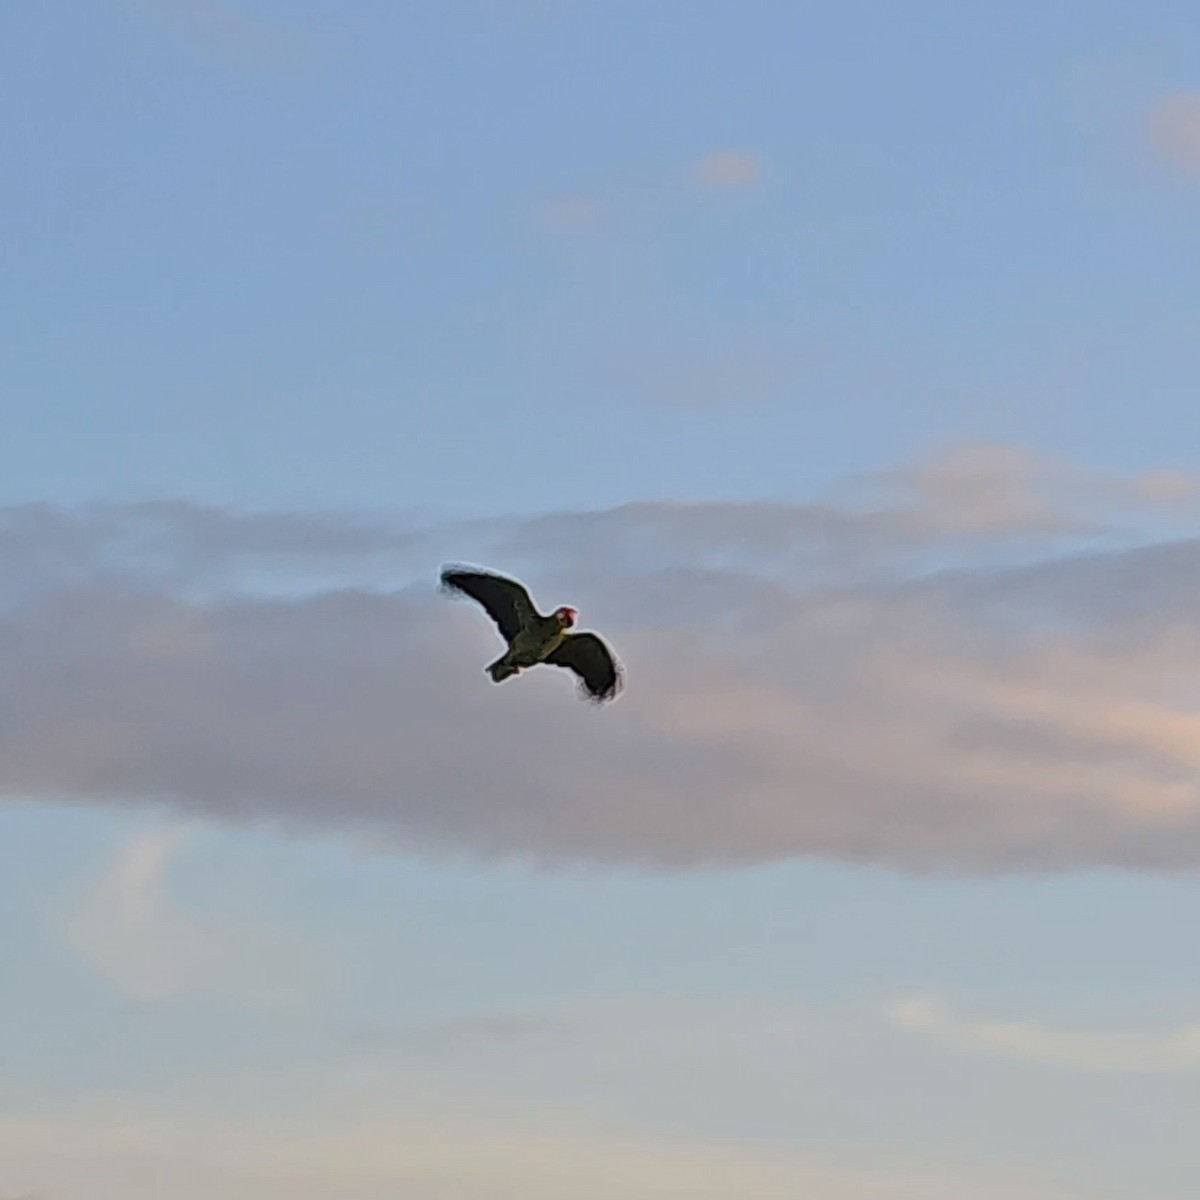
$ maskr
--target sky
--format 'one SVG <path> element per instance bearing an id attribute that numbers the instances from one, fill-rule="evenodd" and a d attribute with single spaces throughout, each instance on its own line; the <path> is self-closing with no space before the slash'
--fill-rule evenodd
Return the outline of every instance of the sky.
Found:
<path id="1" fill-rule="evenodd" d="M 1185 3 L 685 0 L 42 0 L 0 16 L 0 828 L 0 1200 L 611 1200 L 1193 1200 L 1200 1171 L 1200 971 L 1189 934 L 1200 918 L 1200 74 L 1200 24 Z M 544 610 L 568 602 L 617 649 L 628 675 L 622 697 L 598 710 L 549 668 L 494 687 L 481 672 L 500 646 L 483 612 L 438 594 L 438 568 L 458 560 L 518 574 Z"/>

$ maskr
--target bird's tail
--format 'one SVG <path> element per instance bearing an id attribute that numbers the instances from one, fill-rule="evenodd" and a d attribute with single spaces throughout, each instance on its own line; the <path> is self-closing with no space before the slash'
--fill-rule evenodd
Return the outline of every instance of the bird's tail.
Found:
<path id="1" fill-rule="evenodd" d="M 511 676 L 519 673 L 520 668 L 508 662 L 506 655 L 487 666 L 486 671 L 495 683 L 500 683 Z"/>

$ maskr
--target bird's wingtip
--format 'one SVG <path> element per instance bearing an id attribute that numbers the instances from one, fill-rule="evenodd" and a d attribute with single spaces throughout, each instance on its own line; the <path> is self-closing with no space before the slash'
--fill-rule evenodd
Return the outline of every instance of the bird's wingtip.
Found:
<path id="1" fill-rule="evenodd" d="M 453 592 L 458 591 L 455 576 L 472 573 L 477 570 L 461 563 L 449 563 L 442 566 L 439 575 L 439 585 L 442 591 Z"/>
<path id="2" fill-rule="evenodd" d="M 622 692 L 625 682 L 625 673 L 623 667 L 618 664 L 614 679 L 609 685 L 599 692 L 594 692 L 581 682 L 580 691 L 583 698 L 596 707 L 600 707 L 614 700 Z"/>

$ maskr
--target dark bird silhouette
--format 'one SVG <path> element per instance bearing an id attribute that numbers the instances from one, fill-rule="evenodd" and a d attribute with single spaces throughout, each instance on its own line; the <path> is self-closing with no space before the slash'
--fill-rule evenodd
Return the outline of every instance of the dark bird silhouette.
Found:
<path id="1" fill-rule="evenodd" d="M 485 669 L 493 681 L 499 683 L 527 668 L 543 663 L 569 668 L 580 678 L 582 694 L 599 704 L 614 698 L 623 684 L 623 673 L 612 652 L 603 640 L 594 633 L 570 633 L 578 617 L 577 609 L 562 605 L 547 617 L 539 613 L 526 589 L 516 581 L 491 573 L 463 567 L 446 567 L 441 574 L 441 584 L 447 591 L 467 596 L 479 603 L 491 617 L 508 645 L 505 653 Z"/>

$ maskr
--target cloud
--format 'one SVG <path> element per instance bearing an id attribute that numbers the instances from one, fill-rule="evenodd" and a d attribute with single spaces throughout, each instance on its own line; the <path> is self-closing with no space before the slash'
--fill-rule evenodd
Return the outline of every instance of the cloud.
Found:
<path id="1" fill-rule="evenodd" d="M 570 1025 L 563 1020 L 551 1017 L 513 1013 L 495 1013 L 449 1019 L 430 1024 L 410 1032 L 406 1040 L 420 1048 L 443 1051 L 458 1050 L 474 1053 L 483 1045 L 507 1045 L 550 1036 L 557 1037 L 570 1032 Z"/>
<path id="2" fill-rule="evenodd" d="M 682 173 L 676 168 L 625 171 L 596 186 L 595 179 L 587 186 L 529 198 L 529 216 L 540 230 L 561 234 L 607 233 L 641 238 L 677 225 L 682 213 L 693 207 L 700 192 L 742 191 L 759 185 L 767 175 L 765 165 L 758 155 L 744 150 L 723 150 L 708 154 L 690 162 Z"/>
<path id="3" fill-rule="evenodd" d="M 202 53 L 231 65 L 253 69 L 270 69 L 294 62 L 300 53 L 312 50 L 307 40 L 295 30 L 264 22 L 246 14 L 242 7 L 219 0 L 124 0 L 127 5 L 146 14 Z"/>
<path id="4" fill-rule="evenodd" d="M 1057 532 L 1075 524 L 1051 492 L 1062 482 L 1059 463 L 1021 447 L 988 445 L 961 446 L 918 465 L 877 476 L 881 483 L 890 482 L 908 495 L 911 503 L 947 532 L 977 532 L 998 531 Z"/>
<path id="5" fill-rule="evenodd" d="M 707 412 L 725 409 L 747 408 L 777 401 L 793 391 L 800 377 L 803 365 L 796 355 L 743 347 L 737 350 L 715 353 L 706 350 L 655 364 L 641 373 L 635 384 L 648 403 L 681 412 Z"/>
<path id="6" fill-rule="evenodd" d="M 590 231 L 595 229 L 603 216 L 604 207 L 601 201 L 593 195 L 578 193 L 554 197 L 545 201 L 538 208 L 539 219 L 544 225 L 557 231 L 572 232 Z"/>
<path id="7" fill-rule="evenodd" d="M 22 1105 L 20 1079 L 0 1121 L 0 1155 L 9 1185 L 98 1200 L 144 1192 L 172 1200 L 211 1195 L 405 1197 L 579 1196 L 842 1197 L 1034 1197 L 1063 1200 L 1103 1195 L 1116 1170 L 1131 1196 L 1146 1194 L 1146 1180 L 1179 1179 L 1153 1194 L 1186 1196 L 1196 1154 L 1185 1136 L 1157 1142 L 1150 1135 L 1186 1125 L 1174 1079 L 1149 1079 L 1131 1100 L 1130 1080 L 1012 1069 L 1001 1063 L 960 1060 L 881 1021 L 876 1010 L 842 998 L 817 1006 L 759 993 L 547 995 L 529 1009 L 479 1010 L 435 1023 L 407 1024 L 365 1042 L 323 1022 L 267 1039 L 249 1059 L 190 1068 L 188 1089 L 125 1072 L 99 1094 L 41 1087 Z M 154 1171 L 167 1184 L 139 1187 Z"/>
<path id="8" fill-rule="evenodd" d="M 1196 478 L 1184 472 L 1172 470 L 1159 470 L 1145 473 L 1134 478 L 1131 482 L 1132 492 L 1147 503 L 1167 506 L 1188 505 L 1195 502 L 1198 492 L 1198 482 Z"/>
<path id="9" fill-rule="evenodd" d="M 0 1116 L 0 1154 L 9 1177 L 91 1200 L 122 1200 L 131 1195 L 154 1195 L 165 1200 L 206 1200 L 214 1194 L 276 1200 L 325 1200 L 332 1195 L 352 1195 L 362 1200 L 390 1200 L 399 1193 L 412 1200 L 437 1200 L 448 1195 L 473 1200 L 517 1193 L 528 1200 L 610 1200 L 615 1194 L 635 1200 L 686 1197 L 690 1200 L 787 1200 L 807 1194 L 830 1200 L 953 1200 L 967 1194 L 978 1200 L 1082 1200 L 1082 1194 L 1047 1182 L 1030 1172 L 997 1166 L 968 1166 L 896 1158 L 882 1163 L 860 1154 L 852 1167 L 844 1158 L 771 1147 L 630 1134 L 550 1117 L 484 1121 L 453 1113 L 415 1113 L 403 1110 L 342 1114 L 322 1123 L 280 1116 L 218 1120 L 190 1114 L 176 1117 L 137 1109 L 120 1111 L 110 1098 L 104 1107 L 57 1114 Z"/>
<path id="10" fill-rule="evenodd" d="M 1200 1021 L 1168 1029 L 1076 1028 L 1049 1025 L 1038 1020 L 1013 1020 L 971 1018 L 958 1015 L 944 997 L 936 994 L 919 994 L 895 998 L 884 1007 L 884 1016 L 891 1025 L 953 1049 L 1056 1067 L 1096 1072 L 1192 1072 L 1200 1069 Z"/>
<path id="11" fill-rule="evenodd" d="M 1160 152 L 1176 165 L 1192 171 L 1200 170 L 1200 91 L 1181 91 L 1164 98 L 1151 111 L 1148 125 L 1151 141 Z"/>
<path id="12" fill-rule="evenodd" d="M 1196 505 L 1198 479 L 1180 470 L 1158 470 L 1127 477 L 1097 474 L 1021 446 L 986 443 L 968 443 L 946 447 L 917 463 L 877 473 L 868 479 L 892 507 L 912 514 L 912 520 L 932 533 L 981 535 L 1085 533 L 1119 513 L 1128 515 L 1140 511 L 1166 513 Z"/>
<path id="13" fill-rule="evenodd" d="M 751 186 L 761 181 L 764 174 L 763 164 L 758 156 L 751 152 L 739 150 L 722 150 L 705 155 L 695 165 L 695 178 L 702 187 L 713 189 L 733 189 Z"/>
<path id="14" fill-rule="evenodd" d="M 98 883 L 82 899 L 66 925 L 67 943 L 117 991 L 135 1000 L 158 1002 L 193 993 L 229 995 L 272 1006 L 286 1002 L 311 982 L 315 972 L 307 949 L 280 931 L 263 928 L 241 914 L 237 918 L 185 913 L 169 897 L 168 873 L 183 831 L 176 828 L 142 833 L 120 849 Z"/>
<path id="15" fill-rule="evenodd" d="M 0 589 L 0 795 L 168 805 L 197 817 L 331 829 L 382 847 L 678 868 L 818 856 L 922 870 L 984 871 L 1117 865 L 1152 871 L 1200 864 L 1200 542 L 1149 537 L 1134 528 L 1161 507 L 1138 480 L 1098 477 L 1018 450 L 971 447 L 866 480 L 868 496 L 815 504 L 640 503 L 600 512 L 442 523 L 295 514 L 245 516 L 189 506 L 0 511 L 0 545 L 8 559 Z M 625 697 L 600 713 L 574 701 L 572 680 L 549 668 L 496 688 L 481 673 L 495 651 L 495 632 L 475 606 L 446 602 L 433 585 L 440 561 L 467 558 L 524 574 L 544 605 L 570 600 L 615 643 L 630 673 Z"/>

